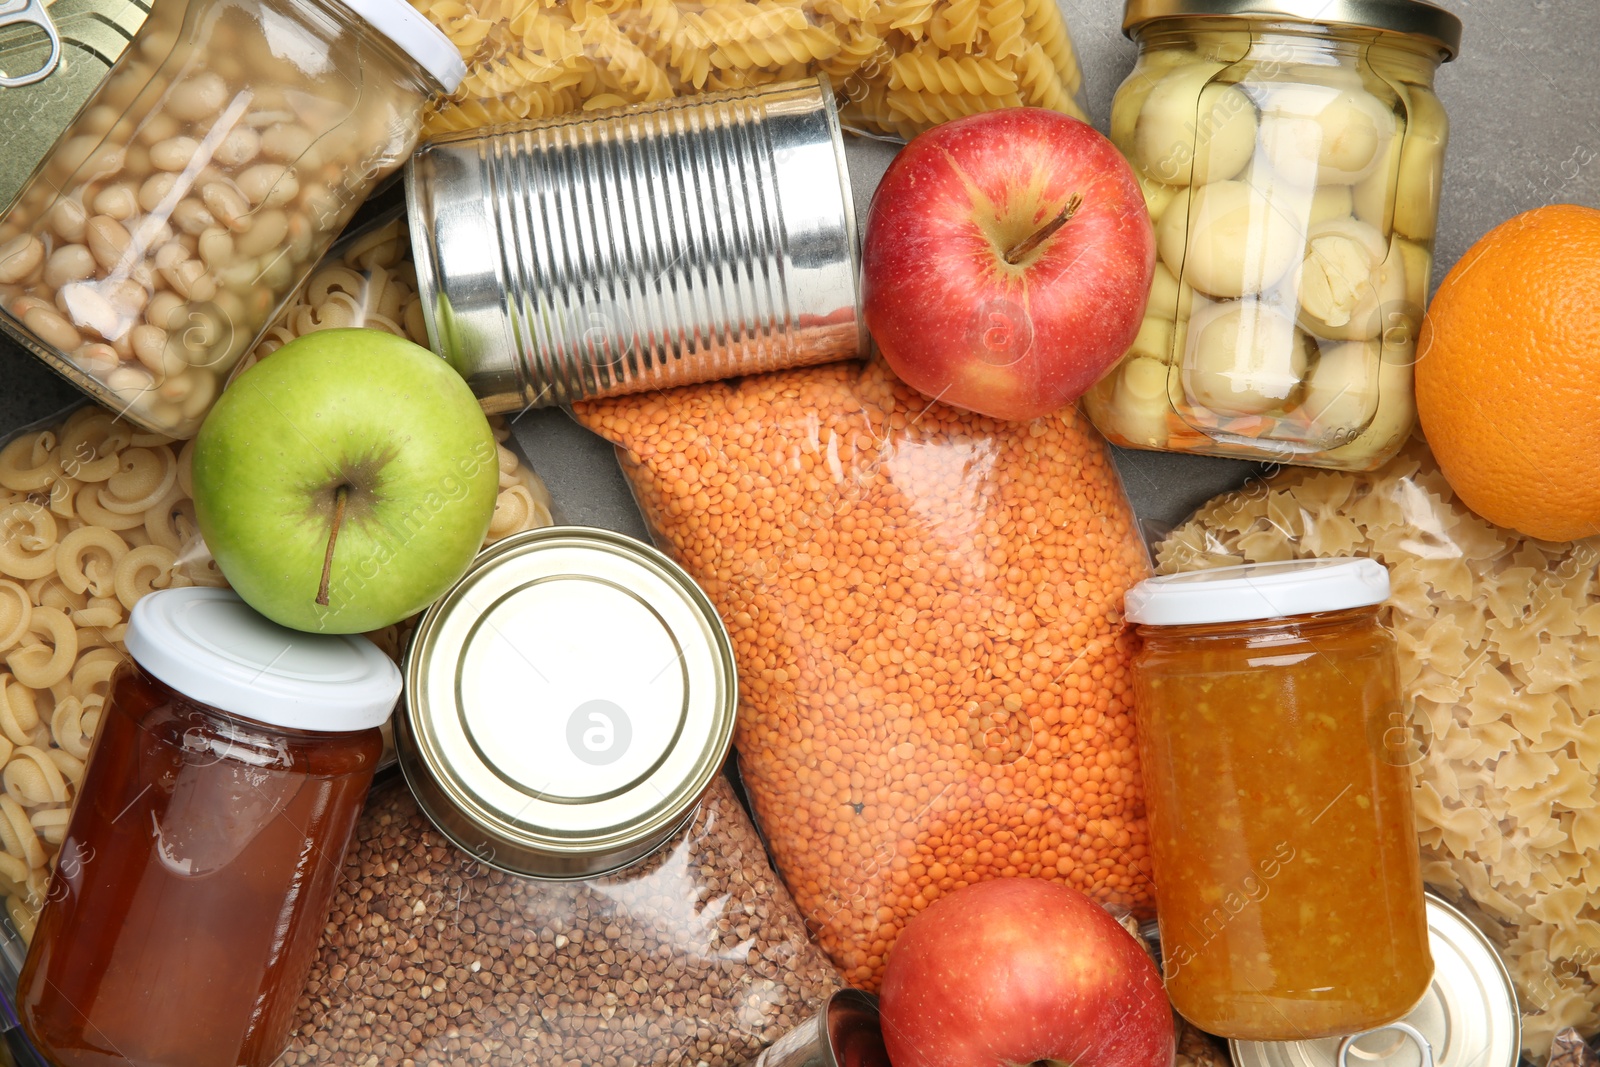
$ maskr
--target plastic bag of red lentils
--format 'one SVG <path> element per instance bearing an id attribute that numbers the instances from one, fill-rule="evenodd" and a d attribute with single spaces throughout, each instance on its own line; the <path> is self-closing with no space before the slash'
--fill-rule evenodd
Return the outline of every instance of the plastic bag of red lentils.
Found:
<path id="1" fill-rule="evenodd" d="M 1005 423 L 928 401 L 876 363 L 832 365 L 581 404 L 576 417 L 614 443 L 653 537 L 701 583 L 723 616 L 735 643 L 742 700 L 735 742 L 751 803 L 779 868 L 819 941 L 851 984 L 874 989 L 893 940 L 911 916 L 957 886 L 994 877 L 1045 877 L 1077 887 L 1114 910 L 1150 914 L 1146 829 L 1129 685 L 1130 637 L 1120 615 L 1124 592 L 1150 570 L 1133 515 L 1103 440 L 1074 409 L 1027 423 Z"/>

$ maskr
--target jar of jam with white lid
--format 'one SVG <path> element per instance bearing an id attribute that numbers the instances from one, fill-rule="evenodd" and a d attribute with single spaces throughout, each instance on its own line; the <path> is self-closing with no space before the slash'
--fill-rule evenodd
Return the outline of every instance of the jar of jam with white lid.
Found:
<path id="1" fill-rule="evenodd" d="M 402 690 L 399 669 L 365 637 L 304 634 L 282 628 L 255 613 L 229 590 L 188 588 L 152 592 L 134 607 L 125 640 L 131 658 L 114 680 L 17 991 L 21 1020 L 32 1043 L 57 1067 L 126 1063 L 147 1067 L 267 1067 L 280 1053 L 324 926 L 344 854 L 381 752 L 380 730 Z"/>
<path id="2" fill-rule="evenodd" d="M 1249 564 L 1151 578 L 1128 591 L 1124 613 L 1140 637 L 1133 678 L 1166 989 L 1177 1012 L 1208 1033 L 1243 1041 L 1297 1041 L 1352 1034 L 1394 1023 L 1407 1015 L 1429 990 L 1433 972 L 1412 800 L 1413 738 L 1402 697 L 1395 638 L 1379 618 L 1391 585 L 1384 565 L 1368 557 Z"/>

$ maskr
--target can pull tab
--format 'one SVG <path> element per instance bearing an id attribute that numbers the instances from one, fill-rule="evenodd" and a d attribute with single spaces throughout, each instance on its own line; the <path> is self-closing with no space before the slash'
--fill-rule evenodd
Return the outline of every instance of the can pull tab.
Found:
<path id="1" fill-rule="evenodd" d="M 0 71 L 0 88 L 22 87 L 39 82 L 52 73 L 58 65 L 61 54 L 61 41 L 58 30 L 46 11 L 42 0 L 0 0 L 0 27 L 14 24 L 31 23 L 40 27 L 47 36 L 50 46 L 49 54 L 42 66 L 30 73 L 12 76 Z"/>
<path id="2" fill-rule="evenodd" d="M 1369 1035 L 1388 1031 L 1399 1031 L 1418 1046 L 1421 1056 L 1421 1067 L 1435 1067 L 1434 1053 L 1430 1041 L 1414 1027 L 1404 1022 L 1397 1022 L 1343 1038 L 1339 1044 L 1337 1058 L 1337 1067 L 1350 1067 L 1349 1055 L 1356 1041 Z"/>

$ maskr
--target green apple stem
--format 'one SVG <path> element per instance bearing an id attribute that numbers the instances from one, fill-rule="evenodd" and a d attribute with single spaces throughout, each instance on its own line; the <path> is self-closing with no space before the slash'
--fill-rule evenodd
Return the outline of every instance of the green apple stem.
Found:
<path id="1" fill-rule="evenodd" d="M 1066 224 L 1082 204 L 1082 196 L 1074 194 L 1058 215 L 1039 229 L 1004 253 L 1003 259 L 1009 264 L 1015 265 Z"/>
<path id="2" fill-rule="evenodd" d="M 336 492 L 335 509 L 326 550 L 320 585 L 316 601 L 318 605 L 327 606 L 329 602 L 331 571 L 337 539 L 344 515 L 349 489 L 349 485 L 340 485 Z"/>

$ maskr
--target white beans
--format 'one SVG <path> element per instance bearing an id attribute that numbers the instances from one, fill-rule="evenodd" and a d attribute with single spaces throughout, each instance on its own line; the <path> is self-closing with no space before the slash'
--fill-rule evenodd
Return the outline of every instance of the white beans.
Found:
<path id="1" fill-rule="evenodd" d="M 107 214 L 91 217 L 86 227 L 87 245 L 94 259 L 101 268 L 109 271 L 118 264 L 126 253 L 131 241 L 130 233 L 117 218 Z"/>
<path id="2" fill-rule="evenodd" d="M 181 171 L 187 168 L 198 152 L 199 142 L 189 136 L 176 136 L 160 142 L 150 148 L 150 157 L 152 165 L 161 170 L 175 172 Z"/>
<path id="3" fill-rule="evenodd" d="M 39 268 L 44 259 L 44 245 L 38 238 L 30 234 L 22 234 L 0 246 L 0 284 L 14 284 L 23 281 Z"/>
<path id="4" fill-rule="evenodd" d="M 293 173 L 282 164 L 265 163 L 249 167 L 238 177 L 238 188 L 249 200 L 250 204 L 278 207 L 294 199 L 299 191 L 299 184 Z"/>
<path id="5" fill-rule="evenodd" d="M 57 248 L 46 261 L 43 278 L 45 284 L 55 290 L 70 282 L 84 279 L 94 275 L 96 268 L 95 259 L 87 247 L 81 244 L 69 244 Z"/>
<path id="6" fill-rule="evenodd" d="M 190 76 L 173 87 L 166 103 L 167 112 L 181 121 L 198 121 L 215 115 L 221 110 L 229 95 L 227 88 L 221 76 L 214 72 L 206 71 Z"/>
<path id="7" fill-rule="evenodd" d="M 141 36 L 20 197 L 0 233 L 0 294 L 9 310 L 35 338 L 99 382 L 136 423 L 183 435 L 192 434 L 238 358 L 253 345 L 268 316 L 301 279 L 373 180 L 369 159 L 401 160 L 413 145 L 424 100 L 413 84 L 376 57 L 365 70 L 348 43 L 324 41 L 330 62 L 318 71 L 273 53 L 263 15 L 229 10 L 216 20 L 180 32 L 181 15 L 152 15 Z"/>
<path id="8" fill-rule="evenodd" d="M 250 210 L 250 203 L 242 191 L 220 181 L 207 183 L 201 190 L 201 200 L 214 219 L 235 230 L 243 229 L 246 224 L 244 220 Z"/>

